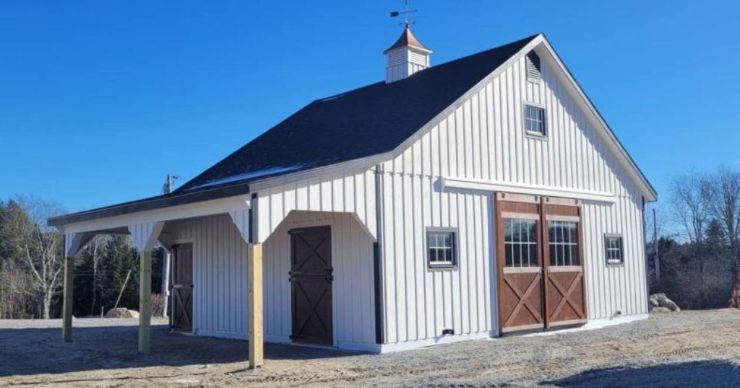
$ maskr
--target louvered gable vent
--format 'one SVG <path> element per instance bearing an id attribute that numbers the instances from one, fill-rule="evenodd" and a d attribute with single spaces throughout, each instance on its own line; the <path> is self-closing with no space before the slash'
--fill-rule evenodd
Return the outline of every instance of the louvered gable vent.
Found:
<path id="1" fill-rule="evenodd" d="M 541 81 L 541 64 L 539 56 L 534 52 L 529 52 L 526 57 L 527 75 L 527 79 L 533 81 Z"/>

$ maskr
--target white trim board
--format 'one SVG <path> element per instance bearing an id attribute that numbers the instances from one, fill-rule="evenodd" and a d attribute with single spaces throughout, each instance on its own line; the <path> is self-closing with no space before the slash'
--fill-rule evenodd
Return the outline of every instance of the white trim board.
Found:
<path id="1" fill-rule="evenodd" d="M 493 181 L 485 181 L 455 178 L 439 178 L 442 189 L 448 188 L 510 193 L 569 198 L 611 204 L 616 202 L 616 196 L 610 193 L 580 190 L 574 189 L 565 189 L 548 186 L 540 186 L 521 184 L 516 184 Z"/>

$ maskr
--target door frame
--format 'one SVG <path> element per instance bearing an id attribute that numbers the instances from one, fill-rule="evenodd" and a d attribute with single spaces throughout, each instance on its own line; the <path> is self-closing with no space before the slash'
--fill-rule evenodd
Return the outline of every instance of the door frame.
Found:
<path id="1" fill-rule="evenodd" d="M 497 331 L 499 336 L 511 333 L 524 332 L 535 330 L 547 331 L 563 327 L 583 324 L 588 321 L 587 262 L 584 252 L 583 226 L 585 221 L 582 201 L 574 198 L 553 197 L 531 194 L 522 194 L 502 192 L 493 192 L 494 205 L 492 209 L 495 226 L 493 235 L 495 250 L 496 285 L 497 321 Z M 523 326 L 519 328 L 510 330 L 504 329 L 503 301 L 505 256 L 503 240 L 503 215 L 510 211 L 503 211 L 501 202 L 513 202 L 537 204 L 538 214 L 538 238 L 541 274 L 542 325 L 537 324 L 530 327 Z M 578 208 L 578 231 L 580 263 L 582 282 L 583 309 L 584 319 L 568 321 L 550 322 L 548 311 L 549 301 L 547 289 L 549 280 L 547 275 L 550 269 L 549 260 L 549 247 L 547 219 L 547 205 L 564 205 Z"/>
<path id="2" fill-rule="evenodd" d="M 330 305 L 331 307 L 331 315 L 330 320 L 331 326 L 330 337 L 328 343 L 324 344 L 296 341 L 292 338 L 294 334 L 294 317 L 293 313 L 294 309 L 294 301 L 292 287 L 292 283 L 290 286 L 290 312 L 289 317 L 291 325 L 291 331 L 289 335 L 290 343 L 295 345 L 311 347 L 336 347 L 336 335 L 335 331 L 337 326 L 336 317 L 335 313 L 337 309 L 335 294 L 335 274 L 334 269 L 335 265 L 334 232 L 334 223 L 329 220 L 313 220 L 306 222 L 296 222 L 290 225 L 287 232 L 288 236 L 289 246 L 288 250 L 289 252 L 288 260 L 289 264 L 289 271 L 292 271 L 292 261 L 293 255 L 292 236 L 295 231 L 316 228 L 327 228 L 329 231 L 331 263 L 331 273 L 332 279 L 330 283 L 331 297 Z M 291 275 L 288 273 L 288 281 L 290 282 Z"/>
<path id="3" fill-rule="evenodd" d="M 196 305 L 195 301 L 196 283 L 195 281 L 196 277 L 196 245 L 193 238 L 187 238 L 183 239 L 176 239 L 169 248 L 171 254 L 171 258 L 169 280 L 169 296 L 170 300 L 168 302 L 172 308 L 172 312 L 170 319 L 169 332 L 188 335 L 189 334 L 197 334 L 196 323 Z M 191 332 L 175 330 L 174 325 L 174 295 L 173 290 L 175 271 L 175 264 L 176 259 L 174 249 L 176 245 L 192 244 L 192 252 L 191 269 L 193 285 L 192 289 L 191 304 L 192 315 Z"/>

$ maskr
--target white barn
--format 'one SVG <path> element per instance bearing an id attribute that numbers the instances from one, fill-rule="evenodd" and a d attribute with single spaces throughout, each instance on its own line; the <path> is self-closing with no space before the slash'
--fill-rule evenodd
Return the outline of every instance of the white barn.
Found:
<path id="1" fill-rule="evenodd" d="M 542 34 L 439 65 L 430 66 L 430 52 L 406 28 L 387 54 L 386 80 L 313 102 L 170 194 L 59 217 L 51 220 L 66 236 L 65 339 L 71 340 L 72 259 L 95 233 L 130 233 L 142 259 L 140 351 L 148 351 L 150 253 L 156 243 L 173 252 L 173 330 L 208 336 L 249 339 L 251 365 L 260 365 L 262 341 L 322 345 L 348 350 L 384 352 L 458 340 L 493 337 L 512 332 L 544 330 L 624 317 L 638 317 L 648 312 L 643 232 L 643 209 L 657 194 Z"/>

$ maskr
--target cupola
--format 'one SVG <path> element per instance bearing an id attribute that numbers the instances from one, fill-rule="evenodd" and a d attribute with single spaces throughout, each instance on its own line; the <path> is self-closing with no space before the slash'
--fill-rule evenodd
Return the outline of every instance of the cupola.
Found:
<path id="1" fill-rule="evenodd" d="M 427 48 L 416 38 L 407 23 L 401 35 L 392 46 L 385 50 L 384 53 L 387 57 L 386 76 L 386 83 L 389 83 L 404 79 L 417 72 L 430 67 L 430 56 L 432 51 Z"/>

